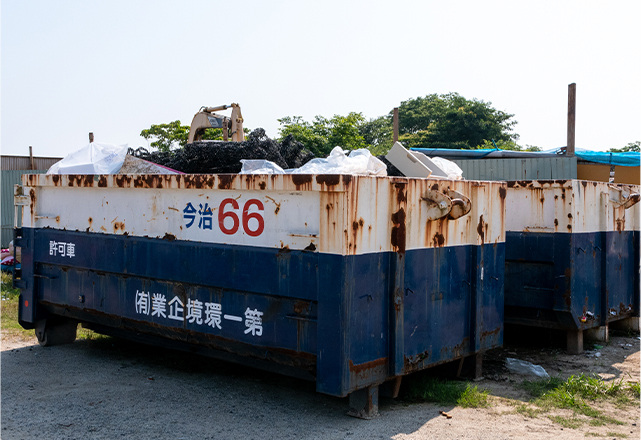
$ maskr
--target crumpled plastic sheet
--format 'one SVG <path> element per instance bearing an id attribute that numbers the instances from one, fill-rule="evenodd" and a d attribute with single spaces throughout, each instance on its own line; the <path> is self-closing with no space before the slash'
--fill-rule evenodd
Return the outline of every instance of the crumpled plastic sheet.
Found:
<path id="1" fill-rule="evenodd" d="M 517 359 L 511 358 L 506 358 L 506 366 L 511 373 L 518 374 L 528 376 L 536 376 L 536 377 L 549 379 L 550 377 L 544 368 L 538 365 L 533 364 L 529 362 Z"/>
<path id="2" fill-rule="evenodd" d="M 352 150 L 347 155 L 342 148 L 337 146 L 331 152 L 327 158 L 316 158 L 311 160 L 299 168 L 284 170 L 274 163 L 266 160 L 242 160 L 242 168 L 240 174 L 345 174 L 362 175 L 387 176 L 387 165 L 371 154 L 369 150 L 365 149 Z"/>

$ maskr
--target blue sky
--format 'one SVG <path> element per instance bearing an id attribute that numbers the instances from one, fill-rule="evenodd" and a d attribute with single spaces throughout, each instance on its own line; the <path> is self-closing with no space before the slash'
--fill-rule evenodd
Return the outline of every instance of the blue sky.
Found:
<path id="1" fill-rule="evenodd" d="M 1 154 L 27 154 L 30 144 L 37 156 L 63 156 L 86 145 L 91 131 L 99 142 L 147 146 L 139 131 L 155 124 L 179 120 L 186 126 L 201 106 L 240 103 L 247 128 L 264 127 L 270 137 L 278 136 L 278 117 L 299 115 L 310 121 L 315 116 L 362 112 L 368 119 L 384 115 L 404 100 L 433 93 L 457 92 L 465 97 L 490 101 L 495 108 L 514 114 L 521 143 L 548 149 L 566 145 L 567 84 L 577 83 L 576 148 L 603 150 L 641 140 L 641 97 L 638 19 L 641 15 L 641 2 L 634 0 L 612 2 L 576 1 L 377 1 L 195 1 L 34 1 L 4 0 L 1 5 Z"/>

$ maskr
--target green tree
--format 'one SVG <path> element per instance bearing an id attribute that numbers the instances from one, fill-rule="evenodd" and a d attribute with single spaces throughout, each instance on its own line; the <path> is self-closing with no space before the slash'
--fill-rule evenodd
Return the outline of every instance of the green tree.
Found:
<path id="1" fill-rule="evenodd" d="M 495 142 L 484 140 L 484 142 L 480 145 L 473 149 L 491 149 L 498 148 L 502 150 L 519 151 L 539 152 L 542 151 L 540 147 L 529 145 L 522 146 L 513 141 L 501 141 Z"/>
<path id="2" fill-rule="evenodd" d="M 279 136 L 281 140 L 290 134 L 318 157 L 326 157 L 334 147 L 339 146 L 346 150 L 351 150 L 368 147 L 360 130 L 360 126 L 366 121 L 362 113 L 351 112 L 347 116 L 335 115 L 330 119 L 317 115 L 311 123 L 299 116 L 289 117 L 284 117 L 278 120 L 281 126 L 279 130 Z"/>
<path id="3" fill-rule="evenodd" d="M 180 119 L 172 122 L 164 124 L 151 125 L 150 129 L 143 129 L 139 135 L 147 140 L 153 140 L 149 145 L 154 148 L 156 148 L 160 151 L 167 152 L 174 148 L 182 148 L 187 144 L 190 128 L 190 126 L 185 125 L 181 125 Z M 202 140 L 223 140 L 223 136 L 222 129 L 215 129 L 209 128 L 203 133 Z M 249 132 L 249 129 L 244 129 L 245 134 Z"/>
<path id="4" fill-rule="evenodd" d="M 392 118 L 389 116 L 381 116 L 381 117 L 370 119 L 369 121 L 362 123 L 359 127 L 360 132 L 368 149 L 375 155 L 386 154 L 392 146 L 393 142 L 393 129 Z"/>
<path id="5" fill-rule="evenodd" d="M 612 148 L 607 151 L 609 152 L 619 153 L 630 152 L 640 152 L 641 150 L 641 141 L 635 141 L 637 142 L 632 142 L 623 147 L 618 149 L 616 148 Z"/>
<path id="6" fill-rule="evenodd" d="M 517 143 L 519 135 L 512 131 L 517 122 L 512 119 L 514 115 L 493 108 L 490 102 L 474 99 L 468 100 L 456 93 L 450 93 L 442 95 L 433 94 L 404 101 L 399 105 L 399 140 L 407 147 L 444 148 L 459 148 L 468 149 L 483 145 L 485 141 L 491 140 Z"/>

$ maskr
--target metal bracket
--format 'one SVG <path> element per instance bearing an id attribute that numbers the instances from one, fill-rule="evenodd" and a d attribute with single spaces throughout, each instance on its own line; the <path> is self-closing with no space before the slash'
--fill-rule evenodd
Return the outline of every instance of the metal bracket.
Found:
<path id="1" fill-rule="evenodd" d="M 628 209 L 636 204 L 640 201 L 641 197 L 639 193 L 631 193 L 628 187 L 619 187 L 611 184 L 608 185 L 609 189 L 609 197 L 611 202 L 618 207 L 623 207 L 624 209 Z"/>
<path id="2" fill-rule="evenodd" d="M 427 218 L 430 220 L 436 220 L 447 216 L 448 220 L 455 220 L 469 213 L 471 209 L 471 203 L 470 199 L 461 193 L 448 188 L 445 193 L 435 190 L 428 190 L 422 198 L 420 199 L 427 202 Z"/>
<path id="3" fill-rule="evenodd" d="M 452 199 L 452 209 L 449 214 L 448 219 L 457 219 L 469 213 L 471 209 L 472 205 L 470 199 L 461 193 L 460 192 L 449 189 L 444 193 Z"/>

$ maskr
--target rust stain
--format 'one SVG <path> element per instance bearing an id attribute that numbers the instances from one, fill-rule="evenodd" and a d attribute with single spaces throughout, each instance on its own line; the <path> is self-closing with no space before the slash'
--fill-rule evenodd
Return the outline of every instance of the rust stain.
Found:
<path id="1" fill-rule="evenodd" d="M 52 179 L 54 183 L 54 186 L 58 186 L 60 182 L 60 176 L 58 175 L 54 175 L 53 174 Z M 31 180 L 32 180 L 30 175 L 30 183 L 32 183 Z"/>
<path id="2" fill-rule="evenodd" d="M 392 218 L 391 218 L 393 225 L 391 233 L 391 245 L 399 254 L 404 255 L 406 246 L 406 223 L 405 225 L 406 216 L 404 208 L 400 208 L 397 212 L 392 214 Z"/>
<path id="3" fill-rule="evenodd" d="M 309 242 L 311 243 L 306 247 L 303 249 L 306 251 L 315 251 L 316 249 L 316 247 L 313 242 Z"/>
<path id="4" fill-rule="evenodd" d="M 297 314 L 301 314 L 308 313 L 311 304 L 307 301 L 299 300 L 294 303 L 294 312 Z"/>
<path id="5" fill-rule="evenodd" d="M 436 183 L 432 185 L 431 190 L 436 191 L 440 188 L 439 187 L 438 183 Z"/>
<path id="6" fill-rule="evenodd" d="M 335 174 L 337 175 L 324 174 L 326 175 L 318 175 L 316 178 L 317 183 L 321 185 L 332 186 L 334 186 L 340 183 L 340 177 L 342 176 Z M 311 175 L 310 178 L 311 180 Z"/>
<path id="7" fill-rule="evenodd" d="M 169 233 L 165 233 L 163 240 L 172 241 L 176 240 L 176 236 L 173 234 Z"/>
<path id="8" fill-rule="evenodd" d="M 261 182 L 259 183 L 259 187 L 261 190 L 265 190 L 266 188 L 266 182 Z"/>
<path id="9" fill-rule="evenodd" d="M 465 347 L 469 346 L 469 337 L 464 337 L 460 343 L 450 348 L 448 347 L 443 347 L 440 352 L 446 356 L 442 357 L 448 357 L 454 359 L 461 357 Z M 451 353 L 447 356 L 448 351 Z"/>
<path id="10" fill-rule="evenodd" d="M 353 373 L 358 374 L 371 369 L 382 366 L 386 365 L 388 361 L 388 357 L 383 357 L 375 360 L 359 364 L 354 364 L 350 358 L 349 363 L 349 370 Z"/>
<path id="11" fill-rule="evenodd" d="M 98 182 L 98 187 L 107 187 L 107 179 L 105 175 L 101 175 Z"/>
<path id="12" fill-rule="evenodd" d="M 622 218 L 617 218 L 616 221 L 616 230 L 620 233 L 624 231 L 625 229 L 625 218 L 621 219 Z"/>
<path id="13" fill-rule="evenodd" d="M 501 199 L 505 199 L 506 197 L 507 190 L 502 185 L 499 189 L 499 195 Z"/>
<path id="14" fill-rule="evenodd" d="M 352 176 L 350 175 L 344 174 L 346 175 L 342 175 L 342 181 L 343 183 L 346 187 L 349 186 L 352 180 Z"/>
<path id="15" fill-rule="evenodd" d="M 36 202 L 36 196 L 35 189 L 33 188 L 31 188 L 29 192 L 30 200 L 31 201 L 30 210 L 31 215 L 33 218 Z"/>
<path id="16" fill-rule="evenodd" d="M 231 189 L 231 187 L 235 179 L 236 175 L 226 174 L 220 174 L 222 175 L 218 175 L 219 182 L 218 187 L 220 189 Z M 197 186 L 197 188 L 202 188 L 202 184 L 202 182 L 199 182 L 201 186 Z"/>
<path id="17" fill-rule="evenodd" d="M 481 340 L 483 340 L 487 338 L 487 337 L 494 336 L 498 335 L 501 329 L 501 327 L 500 326 L 495 329 L 490 331 L 485 331 L 481 333 Z"/>
<path id="18" fill-rule="evenodd" d="M 132 178 L 128 175 L 119 175 L 115 176 L 116 185 L 122 188 L 129 187 L 131 183 Z"/>
<path id="19" fill-rule="evenodd" d="M 419 366 L 418 364 L 423 361 L 429 359 L 431 353 L 427 350 L 423 352 L 413 356 L 404 356 L 404 366 L 405 372 L 410 372 L 418 368 Z"/>
<path id="20" fill-rule="evenodd" d="M 434 236 L 433 239 L 434 248 L 435 247 L 443 247 L 445 242 L 445 237 L 441 234 L 437 232 Z"/>
<path id="21" fill-rule="evenodd" d="M 481 242 L 484 243 L 485 241 L 485 223 L 482 215 L 481 214 L 477 228 L 477 232 L 480 238 L 481 238 Z"/>
<path id="22" fill-rule="evenodd" d="M 291 175 L 292 181 L 297 188 L 298 189 L 302 186 L 308 184 L 312 182 L 312 176 L 308 174 L 293 174 Z"/>
<path id="23" fill-rule="evenodd" d="M 397 189 L 397 201 L 399 204 L 403 204 L 407 201 L 405 187 L 407 186 L 404 184 L 398 184 L 398 183 L 394 185 Z"/>

